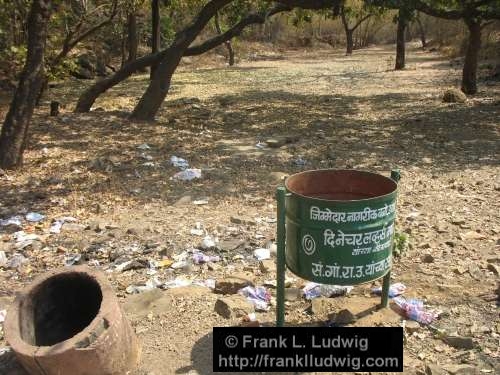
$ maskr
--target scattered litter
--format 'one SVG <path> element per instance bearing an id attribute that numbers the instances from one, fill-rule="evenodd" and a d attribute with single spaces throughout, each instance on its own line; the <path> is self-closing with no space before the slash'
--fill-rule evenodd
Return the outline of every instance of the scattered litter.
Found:
<path id="1" fill-rule="evenodd" d="M 22 216 L 16 215 L 4 220 L 0 219 L 0 226 L 4 226 L 15 225 L 19 227 L 23 226 L 22 225 L 22 220 L 23 220 Z"/>
<path id="2" fill-rule="evenodd" d="M 246 297 L 248 301 L 252 303 L 257 311 L 268 311 L 270 308 L 269 303 L 271 299 L 271 294 L 263 287 L 256 287 L 248 286 L 239 290 L 238 293 Z"/>
<path id="3" fill-rule="evenodd" d="M 7 353 L 11 351 L 11 348 L 9 347 L 0 347 L 0 356 L 5 355 L 3 354 Z"/>
<path id="4" fill-rule="evenodd" d="M 259 249 L 255 249 L 253 253 L 254 255 L 259 261 L 262 260 L 270 259 L 271 258 L 270 249 L 264 248 L 257 248 Z"/>
<path id="5" fill-rule="evenodd" d="M 60 233 L 62 227 L 64 223 L 69 222 L 76 222 L 77 220 L 76 218 L 72 217 L 62 217 L 55 220 L 50 228 L 50 233 L 56 234 Z"/>
<path id="6" fill-rule="evenodd" d="M 260 142 L 260 141 L 254 146 L 259 149 L 263 149 L 267 148 L 267 144 L 264 142 Z"/>
<path id="7" fill-rule="evenodd" d="M 195 264 L 199 264 L 211 262 L 218 262 L 220 261 L 220 257 L 218 256 L 210 256 L 205 254 L 201 252 L 195 252 L 192 256 L 193 261 Z"/>
<path id="8" fill-rule="evenodd" d="M 131 285 L 126 288 L 126 292 L 129 294 L 133 294 L 140 293 L 147 291 L 152 290 L 161 286 L 162 284 L 157 277 L 153 277 L 147 281 L 145 285 Z"/>
<path id="9" fill-rule="evenodd" d="M 157 268 L 161 268 L 170 267 L 174 262 L 173 260 L 167 259 L 163 259 L 165 260 L 155 261 L 154 263 L 154 267 Z"/>
<path id="10" fill-rule="evenodd" d="M 203 229 L 200 229 L 194 228 L 190 230 L 190 233 L 191 235 L 202 236 L 206 233 L 205 232 Z"/>
<path id="11" fill-rule="evenodd" d="M 183 251 L 182 253 L 175 255 L 173 255 L 173 259 L 178 262 L 179 261 L 187 260 L 189 256 L 189 255 L 188 251 Z"/>
<path id="12" fill-rule="evenodd" d="M 36 241 L 41 240 L 39 236 L 35 234 L 28 234 L 23 231 L 18 231 L 13 234 L 13 238 L 14 238 L 16 242 L 15 247 L 18 250 L 22 250 L 28 246 L 32 245 L 34 241 Z"/>
<path id="13" fill-rule="evenodd" d="M 423 301 L 416 299 L 411 299 L 407 300 L 402 297 L 395 297 L 393 300 L 396 304 L 404 313 L 407 318 L 418 322 L 422 324 L 430 324 L 436 320 L 439 314 L 435 312 L 430 311 L 426 311 L 424 307 Z"/>
<path id="14" fill-rule="evenodd" d="M 7 257 L 5 252 L 4 251 L 0 251 L 0 267 L 5 267 L 7 264 Z"/>
<path id="15" fill-rule="evenodd" d="M 98 267 L 100 266 L 100 262 L 96 259 L 92 259 L 88 261 L 87 265 L 93 267 Z"/>
<path id="16" fill-rule="evenodd" d="M 315 283 L 314 282 L 310 282 L 303 288 L 303 292 L 306 299 L 310 300 L 321 296 L 326 297 L 333 297 L 338 296 L 347 295 L 353 290 L 353 286 L 328 285 Z"/>
<path id="17" fill-rule="evenodd" d="M 265 286 L 276 288 L 277 286 L 276 278 L 271 280 L 265 280 L 263 284 Z M 296 281 L 296 279 L 295 278 L 285 277 L 285 287 L 291 287 Z"/>
<path id="18" fill-rule="evenodd" d="M 189 168 L 189 164 L 188 161 L 182 158 L 178 157 L 174 155 L 170 159 L 170 163 L 175 167 L 181 168 L 183 170 Z"/>
<path id="19" fill-rule="evenodd" d="M 142 166 L 154 168 L 155 167 L 155 163 L 153 162 L 146 162 L 142 164 Z"/>
<path id="20" fill-rule="evenodd" d="M 252 322 L 257 321 L 256 314 L 254 313 L 249 313 L 245 318 L 246 321 L 248 321 Z"/>
<path id="21" fill-rule="evenodd" d="M 305 166 L 307 163 L 307 161 L 301 157 L 299 157 L 293 161 L 294 164 L 298 166 Z"/>
<path id="22" fill-rule="evenodd" d="M 39 213 L 35 212 L 29 212 L 29 213 L 25 215 L 26 220 L 30 222 L 38 222 L 42 221 L 45 217 L 45 216 Z"/>
<path id="23" fill-rule="evenodd" d="M 210 236 L 205 236 L 207 237 L 204 237 L 200 245 L 201 248 L 205 250 L 213 248 L 216 246 L 216 243 L 214 239 Z"/>
<path id="24" fill-rule="evenodd" d="M 195 205 L 205 205 L 209 203 L 208 200 L 204 199 L 206 200 L 201 199 L 203 200 L 196 200 L 192 202 Z"/>
<path id="25" fill-rule="evenodd" d="M 64 262 L 65 266 L 72 266 L 79 263 L 81 260 L 81 254 L 69 254 L 65 256 Z"/>
<path id="26" fill-rule="evenodd" d="M 406 287 L 404 284 L 400 283 L 394 283 L 396 284 L 391 284 L 389 288 L 389 297 L 392 298 L 396 297 L 402 294 L 406 291 Z M 382 287 L 377 287 L 372 289 L 372 293 L 379 295 L 382 293 Z"/>
<path id="27" fill-rule="evenodd" d="M 137 149 L 144 150 L 148 150 L 152 148 L 148 145 L 149 144 L 144 143 L 142 144 L 138 146 L 137 145 Z"/>
<path id="28" fill-rule="evenodd" d="M 3 323 L 4 322 L 6 317 L 7 311 L 5 308 L 4 310 L 0 310 L 0 323 Z"/>
<path id="29" fill-rule="evenodd" d="M 166 289 L 171 289 L 179 287 L 183 287 L 191 285 L 193 283 L 191 280 L 184 278 L 178 278 L 166 282 L 161 286 Z"/>
<path id="30" fill-rule="evenodd" d="M 141 153 L 140 156 L 143 159 L 148 161 L 152 161 L 153 159 L 153 157 L 152 156 L 145 153 Z"/>
<path id="31" fill-rule="evenodd" d="M 25 263 L 28 262 L 28 259 L 23 256 L 22 254 L 18 253 L 14 253 L 8 260 L 6 267 L 12 269 L 17 269 Z"/>
<path id="32" fill-rule="evenodd" d="M 180 269 L 189 266 L 189 263 L 185 260 L 179 260 L 181 261 L 177 261 L 171 264 L 170 268 L 175 269 Z"/>
<path id="33" fill-rule="evenodd" d="M 206 287 L 210 289 L 215 289 L 216 281 L 215 279 L 208 279 L 201 281 L 197 280 L 193 281 L 193 285 L 197 285 Z"/>
<path id="34" fill-rule="evenodd" d="M 184 181 L 189 181 L 194 179 L 201 178 L 201 170 L 199 169 L 186 169 L 175 174 L 172 178 L 172 179 Z"/>
<path id="35" fill-rule="evenodd" d="M 28 241 L 39 240 L 39 236 L 35 234 L 28 234 L 23 231 L 18 231 L 13 234 L 13 238 L 14 238 L 16 242 L 21 242 Z"/>

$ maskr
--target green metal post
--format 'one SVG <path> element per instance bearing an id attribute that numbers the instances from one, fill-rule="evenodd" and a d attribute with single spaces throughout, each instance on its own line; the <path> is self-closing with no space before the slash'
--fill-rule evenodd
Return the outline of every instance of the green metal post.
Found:
<path id="1" fill-rule="evenodd" d="M 391 272 L 390 271 L 384 276 L 383 281 L 382 288 L 381 307 L 385 309 L 388 305 L 389 293 L 390 282 L 390 278 Z"/>
<path id="2" fill-rule="evenodd" d="M 381 307 L 385 309 L 388 305 L 389 294 L 390 282 L 391 273 L 390 271 L 384 276 L 383 281 L 382 288 Z M 401 178 L 399 169 L 393 169 L 391 172 L 391 179 L 393 179 L 396 183 L 399 182 L 400 178 Z"/>
<path id="3" fill-rule="evenodd" d="M 277 233 L 276 237 L 277 247 L 277 294 L 276 326 L 284 326 L 285 308 L 284 300 L 285 286 L 285 229 L 285 197 L 286 191 L 284 187 L 278 187 L 276 192 L 277 208 Z"/>

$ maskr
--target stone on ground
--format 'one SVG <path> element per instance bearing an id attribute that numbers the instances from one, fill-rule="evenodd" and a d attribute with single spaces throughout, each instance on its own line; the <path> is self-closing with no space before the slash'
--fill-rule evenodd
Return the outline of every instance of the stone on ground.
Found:
<path id="1" fill-rule="evenodd" d="M 214 309 L 217 313 L 227 319 L 236 318 L 242 317 L 254 312 L 254 308 L 252 304 L 244 297 L 239 295 L 234 295 L 232 296 L 220 298 L 216 301 Z"/>
<path id="2" fill-rule="evenodd" d="M 448 103 L 464 103 L 468 100 L 466 96 L 463 92 L 458 89 L 454 88 L 445 91 L 443 95 L 443 102 Z"/>

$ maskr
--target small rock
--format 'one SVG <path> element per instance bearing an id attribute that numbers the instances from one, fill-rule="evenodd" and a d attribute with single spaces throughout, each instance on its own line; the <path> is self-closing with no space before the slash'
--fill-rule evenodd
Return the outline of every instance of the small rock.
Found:
<path id="1" fill-rule="evenodd" d="M 423 255 L 421 259 L 423 263 L 433 263 L 435 259 L 431 254 L 426 254 L 424 255 Z"/>
<path id="2" fill-rule="evenodd" d="M 215 285 L 214 292 L 221 294 L 235 294 L 241 289 L 249 285 L 253 285 L 253 281 L 245 274 L 241 275 L 237 275 L 225 278 L 221 280 L 217 280 Z"/>
<path id="3" fill-rule="evenodd" d="M 275 260 L 268 259 L 266 259 L 259 262 L 259 268 L 262 273 L 267 273 L 271 272 L 276 269 L 276 265 L 274 261 Z"/>
<path id="4" fill-rule="evenodd" d="M 285 288 L 285 296 L 284 296 L 286 301 L 295 301 L 300 299 L 302 295 L 302 290 L 299 288 Z"/>
<path id="5" fill-rule="evenodd" d="M 254 312 L 254 307 L 244 296 L 237 295 L 221 298 L 216 301 L 214 309 L 218 314 L 228 319 L 235 318 L 243 317 Z"/>
<path id="6" fill-rule="evenodd" d="M 465 103 L 467 100 L 467 96 L 461 91 L 455 88 L 452 88 L 445 91 L 442 98 L 443 102 L 448 103 Z"/>
<path id="7" fill-rule="evenodd" d="M 466 268 L 462 266 L 459 266 L 454 269 L 454 273 L 461 275 L 465 273 L 466 271 L 467 273 L 467 269 Z"/>
<path id="8" fill-rule="evenodd" d="M 64 223 L 62 227 L 63 232 L 64 231 L 79 232 L 85 230 L 86 226 L 81 224 L 73 223 Z"/>
<path id="9" fill-rule="evenodd" d="M 192 198 L 189 194 L 178 199 L 173 205 L 173 206 L 180 207 L 178 206 L 190 205 L 192 201 Z"/>
<path id="10" fill-rule="evenodd" d="M 408 333 L 411 334 L 418 331 L 420 329 L 420 325 L 418 322 L 410 320 L 407 320 L 405 324 L 405 328 Z"/>
<path id="11" fill-rule="evenodd" d="M 498 265 L 492 263 L 488 263 L 487 268 L 488 270 L 492 272 L 496 275 L 499 276 L 500 274 L 500 269 Z"/>
<path id="12" fill-rule="evenodd" d="M 334 322 L 341 325 L 344 325 L 352 323 L 356 321 L 356 317 L 352 312 L 347 309 L 344 309 L 333 315 L 331 317 Z"/>
<path id="13" fill-rule="evenodd" d="M 238 216 L 231 216 L 230 221 L 235 224 L 252 225 L 256 225 L 256 224 L 255 220 Z"/>
<path id="14" fill-rule="evenodd" d="M 470 263 L 472 264 L 469 264 L 468 271 L 471 276 L 476 280 L 481 280 L 481 279 L 483 275 L 478 265 L 474 263 Z"/>
<path id="15" fill-rule="evenodd" d="M 460 336 L 454 336 L 451 335 L 444 337 L 444 342 L 451 346 L 455 348 L 462 349 L 466 349 L 466 350 L 475 348 L 474 347 L 474 345 L 472 337 Z"/>
<path id="16" fill-rule="evenodd" d="M 264 142 L 266 143 L 268 147 L 273 148 L 279 148 L 285 144 L 285 139 L 280 139 L 270 138 L 272 139 L 268 139 Z"/>
<path id="17" fill-rule="evenodd" d="M 218 243 L 218 247 L 221 251 L 225 251 L 227 252 L 235 250 L 240 247 L 244 246 L 246 242 L 240 239 L 231 239 L 229 240 L 225 240 L 221 241 Z"/>
<path id="18" fill-rule="evenodd" d="M 106 223 L 102 220 L 94 220 L 90 222 L 86 229 L 95 231 L 96 232 L 100 232 L 104 231 L 107 227 L 106 228 Z"/>
<path id="19" fill-rule="evenodd" d="M 471 365 L 467 364 L 454 364 L 450 365 L 446 365 L 442 367 L 450 374 L 453 375 L 471 375 L 478 374 L 479 372 L 477 368 Z"/>
<path id="20" fill-rule="evenodd" d="M 447 375 L 447 372 L 443 369 L 433 364 L 426 364 L 425 369 L 425 375 Z"/>

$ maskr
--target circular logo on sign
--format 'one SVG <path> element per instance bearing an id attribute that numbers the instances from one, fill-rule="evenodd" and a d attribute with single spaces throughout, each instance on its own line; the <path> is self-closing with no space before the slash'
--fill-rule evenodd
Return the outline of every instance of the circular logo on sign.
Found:
<path id="1" fill-rule="evenodd" d="M 302 240 L 302 246 L 303 250 L 307 255 L 311 255 L 315 252 L 316 248 L 316 244 L 314 238 L 310 235 L 308 234 L 304 236 Z"/>

